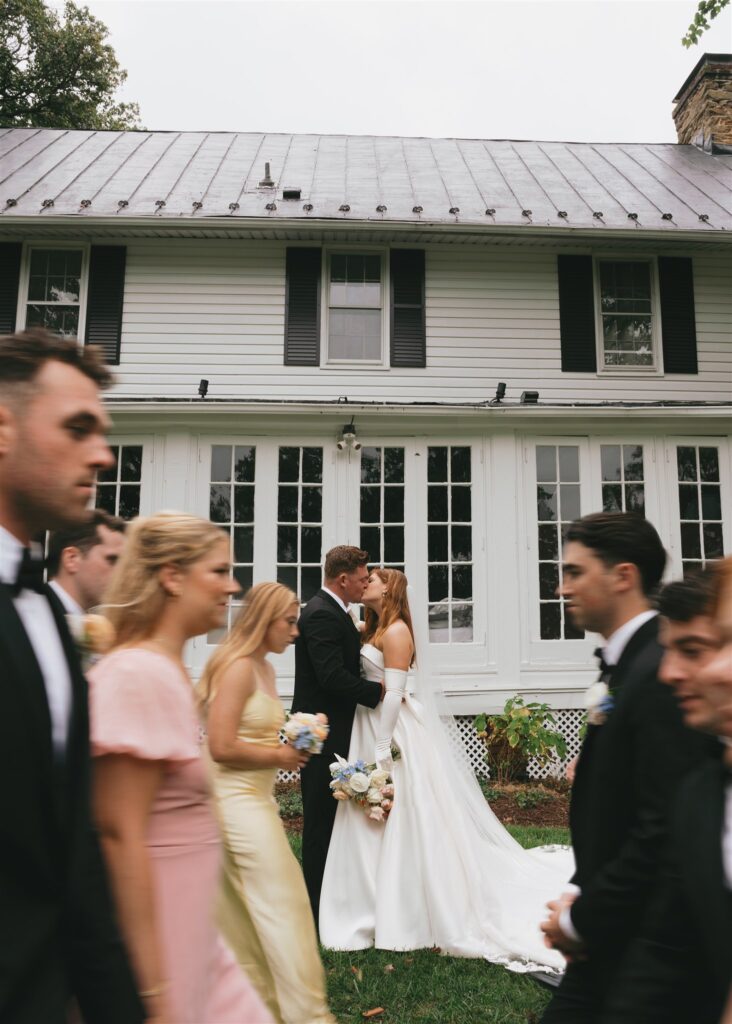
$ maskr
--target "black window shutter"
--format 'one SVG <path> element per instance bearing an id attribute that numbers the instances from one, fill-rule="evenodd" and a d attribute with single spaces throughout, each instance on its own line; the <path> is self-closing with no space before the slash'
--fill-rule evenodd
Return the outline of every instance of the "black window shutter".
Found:
<path id="1" fill-rule="evenodd" d="M 20 243 L 0 243 L 0 335 L 11 334 L 15 331 L 17 310 L 22 247 Z"/>
<path id="2" fill-rule="evenodd" d="M 92 246 L 90 254 L 89 281 L 86 314 L 85 343 L 100 346 L 108 364 L 117 365 L 120 361 L 120 348 L 125 274 L 126 250 L 125 246 Z"/>
<path id="3" fill-rule="evenodd" d="M 393 367 L 421 368 L 426 366 L 425 291 L 425 259 L 424 250 L 405 250 L 393 249 L 390 254 L 391 308 L 390 325 L 390 362 Z"/>
<path id="4" fill-rule="evenodd" d="M 559 298 L 561 354 L 561 369 L 566 372 L 597 372 L 593 270 L 592 257 L 584 255 L 559 255 L 557 259 Z"/>
<path id="5" fill-rule="evenodd" d="M 320 362 L 320 308 L 321 248 L 288 248 L 286 255 L 286 292 L 284 365 L 318 366 Z"/>
<path id="6" fill-rule="evenodd" d="M 693 273 L 692 258 L 683 257 L 658 257 L 658 262 L 664 372 L 698 374 Z"/>

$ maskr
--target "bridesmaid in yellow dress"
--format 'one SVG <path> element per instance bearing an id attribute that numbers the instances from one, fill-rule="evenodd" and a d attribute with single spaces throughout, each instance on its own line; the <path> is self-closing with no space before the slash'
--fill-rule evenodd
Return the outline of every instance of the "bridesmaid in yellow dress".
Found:
<path id="1" fill-rule="evenodd" d="M 285 716 L 277 693 L 274 668 L 267 660 L 268 653 L 282 653 L 297 636 L 298 600 L 292 591 L 278 583 L 256 584 L 245 596 L 243 608 L 228 637 L 209 661 L 198 688 L 206 716 L 209 751 L 213 766 L 214 791 L 225 847 L 224 868 L 218 908 L 218 921 L 223 934 L 278 1024 L 336 1024 L 326 1002 L 325 982 L 310 905 L 301 870 L 290 848 L 272 791 L 279 769 L 296 770 L 308 760 L 305 754 L 279 742 L 278 734 Z"/>

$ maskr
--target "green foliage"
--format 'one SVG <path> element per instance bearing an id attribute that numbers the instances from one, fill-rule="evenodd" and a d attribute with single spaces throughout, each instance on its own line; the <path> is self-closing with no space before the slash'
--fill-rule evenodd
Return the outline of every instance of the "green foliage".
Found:
<path id="1" fill-rule="evenodd" d="M 284 819 L 300 818 L 303 814 L 303 809 L 301 792 L 299 786 L 283 786 L 277 794 L 277 800 L 279 807 L 280 816 Z"/>
<path id="2" fill-rule="evenodd" d="M 515 795 L 515 800 L 518 807 L 523 810 L 534 808 L 552 799 L 551 795 L 541 790 L 535 789 L 531 790 L 520 790 Z"/>
<path id="3" fill-rule="evenodd" d="M 480 779 L 479 784 L 482 792 L 486 800 L 490 803 L 500 799 L 503 794 L 493 786 L 490 781 L 484 779 Z"/>
<path id="4" fill-rule="evenodd" d="M 544 703 L 525 704 L 522 697 L 518 695 L 508 699 L 501 715 L 480 714 L 474 720 L 474 727 L 486 745 L 486 758 L 493 779 L 500 783 L 524 777 L 529 759 L 535 757 L 541 766 L 556 756 L 563 759 L 566 754 L 566 742 L 561 733 L 551 727 L 557 725 L 548 705 Z"/>
<path id="5" fill-rule="evenodd" d="M 84 7 L 78 7 L 70 0 L 65 3 L 63 17 L 45 6 L 42 0 L 0 0 L 0 127 L 42 127 L 67 129 L 120 130 L 140 127 L 138 104 L 115 102 L 115 92 L 127 78 L 127 72 L 120 67 L 113 48 L 105 42 L 108 32 L 107 27 Z"/>
<path id="6" fill-rule="evenodd" d="M 700 0 L 694 18 L 681 42 L 687 48 L 697 44 L 703 34 L 710 26 L 710 22 L 720 14 L 723 9 L 729 5 L 730 0 Z"/>

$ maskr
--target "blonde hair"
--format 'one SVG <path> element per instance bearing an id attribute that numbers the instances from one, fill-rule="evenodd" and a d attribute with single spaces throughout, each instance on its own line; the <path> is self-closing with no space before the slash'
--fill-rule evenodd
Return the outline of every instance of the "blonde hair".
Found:
<path id="1" fill-rule="evenodd" d="M 162 613 L 168 596 L 160 582 L 159 573 L 162 567 L 172 565 L 184 570 L 209 553 L 226 535 L 221 529 L 208 521 L 188 514 L 173 512 L 162 512 L 152 516 L 134 520 L 126 532 L 126 545 L 112 575 L 111 581 L 100 609 L 112 624 L 115 632 L 114 647 L 128 645 L 134 641 L 146 638 L 152 634 Z"/>
<path id="2" fill-rule="evenodd" d="M 362 638 L 364 644 L 368 642 L 378 647 L 379 642 L 390 625 L 400 620 L 404 621 L 408 628 L 412 641 L 413 651 L 410 666 L 415 662 L 415 647 L 413 626 L 407 596 L 407 578 L 400 570 L 389 568 L 375 568 L 371 571 L 378 576 L 385 585 L 386 592 L 382 600 L 381 612 L 379 616 L 371 609 L 367 607 L 365 615 L 365 626 Z"/>
<path id="3" fill-rule="evenodd" d="M 197 687 L 198 700 L 204 706 L 213 699 L 216 691 L 215 683 L 234 661 L 249 656 L 260 648 L 272 623 L 285 615 L 289 608 L 299 603 L 296 593 L 278 582 L 263 582 L 255 585 L 245 594 L 241 610 L 228 635 L 208 661 Z"/>

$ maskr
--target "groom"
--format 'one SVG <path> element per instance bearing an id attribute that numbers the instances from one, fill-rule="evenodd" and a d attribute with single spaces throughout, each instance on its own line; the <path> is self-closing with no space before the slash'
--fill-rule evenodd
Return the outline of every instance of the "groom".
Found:
<path id="1" fill-rule="evenodd" d="M 360 675 L 360 634 L 348 611 L 349 604 L 360 602 L 368 581 L 368 553 L 353 546 L 336 546 L 327 553 L 324 566 L 324 585 L 303 609 L 298 625 L 299 636 L 295 644 L 295 682 L 292 712 L 325 713 L 329 719 L 330 731 L 321 755 L 311 758 L 301 772 L 304 823 L 302 841 L 303 871 L 317 928 L 319 919 L 319 902 L 323 876 L 337 805 L 331 794 L 329 765 L 336 753 L 347 758 L 356 705 L 376 708 L 383 695 L 383 684 L 366 680 Z"/>

